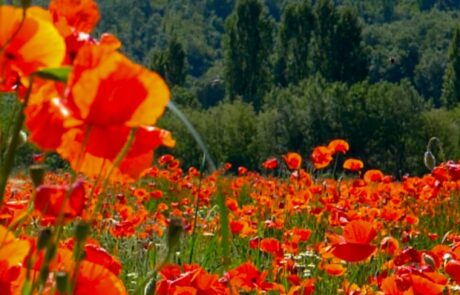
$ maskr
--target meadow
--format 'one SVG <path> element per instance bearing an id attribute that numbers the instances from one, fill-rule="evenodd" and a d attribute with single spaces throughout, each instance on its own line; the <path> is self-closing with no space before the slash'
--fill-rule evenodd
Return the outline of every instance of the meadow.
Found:
<path id="1" fill-rule="evenodd" d="M 293 151 L 266 159 L 257 171 L 227 163 L 215 167 L 200 139 L 204 154 L 199 167 L 182 168 L 187 165 L 164 151 L 153 153 L 161 147 L 173 148 L 181 139 L 155 125 L 167 107 L 175 110 L 168 85 L 160 75 L 134 62 L 120 52 L 121 42 L 115 35 L 103 34 L 97 39 L 90 35 L 99 18 L 98 6 L 92 0 L 80 1 L 52 0 L 47 11 L 25 0 L 15 5 L 0 5 L 0 98 L 15 97 L 17 109 L 8 109 L 10 121 L 0 122 L 0 294 L 191 294 L 395 294 L 459 294 L 460 288 L 460 162 L 443 160 L 439 164 L 432 151 L 439 140 L 434 137 L 429 143 L 423 159 L 428 172 L 422 176 L 403 176 L 400 180 L 364 165 L 363 160 L 348 156 L 351 148 L 346 139 L 332 139 L 304 154 Z M 33 162 L 25 173 L 15 173 L 14 163 L 18 148 L 28 140 L 42 151 L 30 155 Z M 50 171 L 44 162 L 55 152 L 70 165 L 68 170 Z"/>

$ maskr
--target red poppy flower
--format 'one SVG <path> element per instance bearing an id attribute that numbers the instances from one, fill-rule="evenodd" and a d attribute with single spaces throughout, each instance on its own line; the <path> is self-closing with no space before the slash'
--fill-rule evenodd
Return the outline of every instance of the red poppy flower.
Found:
<path id="1" fill-rule="evenodd" d="M 348 152 L 349 148 L 349 145 L 347 141 L 340 139 L 336 139 L 334 140 L 333 140 L 329 143 L 328 148 L 332 151 L 332 155 L 337 154 L 335 153 L 340 153 L 344 154 Z"/>
<path id="2" fill-rule="evenodd" d="M 260 250 L 263 252 L 269 253 L 273 256 L 276 257 L 282 255 L 283 253 L 280 241 L 276 240 L 278 239 L 270 238 L 265 238 L 260 241 Z"/>
<path id="3" fill-rule="evenodd" d="M 238 175 L 242 176 L 246 175 L 248 171 L 246 167 L 241 166 L 239 167 L 238 168 Z"/>
<path id="4" fill-rule="evenodd" d="M 42 68 L 53 67 L 58 67 L 62 63 L 65 53 L 65 44 L 63 39 L 55 28 L 52 23 L 46 20 L 43 16 L 49 14 L 44 10 L 37 7 L 27 9 L 27 14 L 21 26 L 23 10 L 12 6 L 0 6 L 0 48 L 6 46 L 4 51 L 0 52 L 0 91 L 12 91 L 17 87 L 21 78 L 27 77 L 32 73 Z"/>
<path id="5" fill-rule="evenodd" d="M 280 290 L 278 289 L 283 287 L 273 283 L 266 282 L 265 279 L 267 275 L 267 271 L 261 272 L 250 262 L 246 262 L 235 268 L 229 271 L 227 275 L 230 280 L 230 285 L 235 288 L 242 291 L 249 292 L 258 290 L 269 291 Z"/>
<path id="6" fill-rule="evenodd" d="M 84 246 L 84 251 L 85 255 L 84 258 L 86 261 L 94 263 L 102 266 L 107 269 L 111 271 L 114 275 L 119 276 L 121 272 L 121 263 L 104 249 L 98 245 L 98 243 L 94 241 L 88 241 Z M 69 250 L 73 250 L 75 241 L 73 238 L 65 241 L 65 245 Z"/>
<path id="7" fill-rule="evenodd" d="M 452 259 L 445 265 L 445 272 L 454 280 L 458 283 L 460 283 L 460 260 Z"/>
<path id="8" fill-rule="evenodd" d="M 361 170 L 364 166 L 363 162 L 361 160 L 355 159 L 348 159 L 344 162 L 343 167 L 344 169 L 352 171 L 357 171 Z"/>
<path id="9" fill-rule="evenodd" d="M 270 170 L 274 170 L 274 169 L 278 168 L 278 160 L 275 158 L 272 158 L 268 159 L 264 162 L 263 162 L 262 166 L 266 169 Z"/>
<path id="10" fill-rule="evenodd" d="M 316 169 L 320 169 L 324 168 L 328 166 L 332 160 L 332 152 L 328 147 L 322 146 L 317 146 L 313 151 L 311 155 L 311 159 Z"/>
<path id="11" fill-rule="evenodd" d="M 300 169 L 302 162 L 302 158 L 298 153 L 292 152 L 290 152 L 283 156 L 283 158 L 289 170 L 296 170 Z"/>
<path id="12" fill-rule="evenodd" d="M 346 224 L 343 235 L 337 239 L 335 244 L 332 247 L 332 252 L 336 257 L 349 262 L 355 262 L 367 259 L 376 250 L 376 246 L 369 244 L 375 237 L 377 233 L 372 224 L 365 221 L 355 220 L 357 221 L 352 221 Z"/>
<path id="13" fill-rule="evenodd" d="M 44 217 L 53 217 L 55 218 L 59 216 L 62 209 L 66 218 L 73 218 L 82 214 L 85 203 L 85 189 L 82 181 L 78 181 L 72 186 L 70 194 L 65 204 L 63 204 L 69 189 L 67 185 L 42 185 L 37 188 L 34 204 L 35 209 L 41 212 Z"/>
<path id="14" fill-rule="evenodd" d="M 175 265 L 167 265 L 160 270 L 160 274 L 162 279 L 157 282 L 155 294 L 201 294 L 206 295 L 217 294 L 215 295 L 224 294 L 228 294 L 228 289 L 223 284 L 218 281 L 217 275 L 209 274 L 207 272 L 197 265 L 190 265 L 186 264 L 183 269 L 183 273 L 179 266 Z"/>

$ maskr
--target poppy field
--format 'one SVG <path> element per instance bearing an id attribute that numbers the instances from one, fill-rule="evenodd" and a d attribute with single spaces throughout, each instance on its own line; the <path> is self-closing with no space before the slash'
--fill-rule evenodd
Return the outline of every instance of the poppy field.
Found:
<path id="1" fill-rule="evenodd" d="M 173 148 L 177 139 L 168 131 L 155 126 L 170 102 L 170 91 L 161 76 L 135 63 L 119 51 L 122 45 L 115 35 L 103 34 L 97 39 L 91 35 L 99 17 L 97 5 L 91 0 L 51 0 L 48 9 L 30 6 L 30 1 L 22 0 L 18 6 L 0 5 L 0 99 L 14 96 L 19 107 L 11 111 L 12 123 L 0 133 L 0 294 L 284 294 L 293 295 L 316 294 L 460 294 L 460 162 L 448 161 L 437 163 L 429 147 L 425 155 L 425 164 L 430 172 L 423 176 L 406 176 L 399 180 L 376 169 L 368 169 L 361 160 L 348 156 L 351 147 L 345 139 L 336 139 L 314 148 L 309 155 L 300 155 L 294 151 L 267 159 L 256 172 L 226 163 L 214 169 L 204 156 L 202 166 L 185 169 L 180 160 L 167 153 L 153 153 L 160 147 Z M 26 176 L 14 173 L 14 160 L 18 147 L 27 139 L 43 151 L 36 154 Z M 66 172 L 50 172 L 44 164 L 46 157 L 54 151 L 72 167 Z"/>

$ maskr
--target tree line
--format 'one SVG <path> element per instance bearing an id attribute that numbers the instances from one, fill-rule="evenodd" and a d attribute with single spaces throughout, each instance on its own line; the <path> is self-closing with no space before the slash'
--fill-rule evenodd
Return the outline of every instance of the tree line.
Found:
<path id="1" fill-rule="evenodd" d="M 344 0 L 265 0 L 130 1 L 99 1 L 102 17 L 98 32 L 111 32 L 121 37 L 125 54 L 161 74 L 172 88 L 173 100 L 187 115 L 201 133 L 218 163 L 230 162 L 257 169 L 266 157 L 280 155 L 288 151 L 297 151 L 307 156 L 314 146 L 326 143 L 333 138 L 344 138 L 350 141 L 353 156 L 362 158 L 369 167 L 377 167 L 399 176 L 406 172 L 419 173 L 424 171 L 422 158 L 425 145 L 431 136 L 441 137 L 447 155 L 452 158 L 460 157 L 460 121 L 457 117 L 460 96 L 459 6 L 457 1 L 441 0 L 398 1 L 392 0 L 366 1 Z M 187 130 L 168 112 L 160 124 L 174 132 L 179 140 L 176 149 L 169 151 L 184 160 L 184 166 L 199 165 L 200 152 Z"/>

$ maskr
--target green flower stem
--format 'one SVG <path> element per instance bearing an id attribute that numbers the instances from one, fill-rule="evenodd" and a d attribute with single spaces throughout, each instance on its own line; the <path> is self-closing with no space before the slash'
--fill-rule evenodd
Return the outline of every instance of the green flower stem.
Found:
<path id="1" fill-rule="evenodd" d="M 108 186 L 110 179 L 111 176 L 115 170 L 121 163 L 129 151 L 129 150 L 134 142 L 136 133 L 137 133 L 137 128 L 132 128 L 126 142 L 115 159 L 112 164 L 112 166 L 105 177 L 102 187 L 102 191 L 105 192 Z M 90 224 L 91 224 L 93 220 L 95 220 L 96 215 L 100 208 L 102 202 L 102 198 L 98 197 L 95 207 L 92 213 Z"/>
<path id="2" fill-rule="evenodd" d="M 221 183 L 218 186 L 218 193 L 217 198 L 220 211 L 221 239 L 222 256 L 224 268 L 225 272 L 230 264 L 230 231 L 228 215 L 228 209 L 225 200 L 225 196 L 222 190 Z"/>
<path id="3" fill-rule="evenodd" d="M 24 122 L 25 118 L 24 111 L 28 104 L 33 84 L 33 80 L 34 76 L 32 75 L 29 80 L 30 84 L 27 90 L 24 100 L 18 113 L 14 125 L 12 132 L 12 136 L 6 151 L 3 164 L 0 168 L 0 209 L 3 204 L 3 200 L 8 179 L 9 176 L 13 168 L 14 162 L 15 152 L 18 146 L 20 136 L 20 132 Z"/>
<path id="4" fill-rule="evenodd" d="M 199 205 L 199 198 L 201 190 L 203 175 L 204 168 L 206 161 L 206 155 L 203 155 L 203 159 L 200 168 L 199 182 L 195 204 L 195 208 L 193 225 L 192 236 L 192 243 L 189 258 L 189 264 L 191 264 L 193 260 L 194 248 L 195 248 L 196 240 L 196 231 L 198 215 Z"/>

